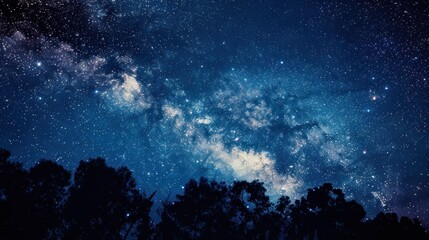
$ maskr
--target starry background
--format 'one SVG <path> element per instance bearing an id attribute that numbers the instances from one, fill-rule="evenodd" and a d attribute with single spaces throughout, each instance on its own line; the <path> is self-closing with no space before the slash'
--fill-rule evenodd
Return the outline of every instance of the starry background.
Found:
<path id="1" fill-rule="evenodd" d="M 98 156 L 105 157 L 109 165 L 130 167 L 143 190 L 149 191 L 157 190 L 157 203 L 182 191 L 183 185 L 191 178 L 207 177 L 225 181 L 258 179 L 264 182 L 273 201 L 283 193 L 297 199 L 308 189 L 330 181 L 364 205 L 370 216 L 382 210 L 420 218 L 429 225 L 429 143 L 428 129 L 429 111 L 429 9 L 427 1 L 327 1 L 305 0 L 301 1 L 175 0 L 68 0 L 2 0 L 0 8 L 0 146 L 13 152 L 12 160 L 24 162 L 27 168 L 43 158 L 54 160 L 73 170 L 80 160 Z"/>

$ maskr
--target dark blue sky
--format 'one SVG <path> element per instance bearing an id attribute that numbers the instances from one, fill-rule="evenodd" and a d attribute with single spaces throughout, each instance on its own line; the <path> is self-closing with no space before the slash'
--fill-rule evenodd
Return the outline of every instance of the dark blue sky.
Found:
<path id="1" fill-rule="evenodd" d="M 283 194 L 298 198 L 308 189 L 330 181 L 364 205 L 371 215 L 380 210 L 392 211 L 429 221 L 429 139 L 428 135 L 429 99 L 429 9 L 426 1 L 232 1 L 193 1 L 74 0 L 70 1 L 10 1 L 0 8 L 0 113 L 0 146 L 11 151 L 14 159 L 30 166 L 42 158 L 54 160 L 73 170 L 81 159 L 102 156 L 113 166 L 125 165 L 130 168 L 142 187 L 148 191 L 158 189 L 157 202 L 178 193 L 189 179 L 204 176 L 230 182 L 236 179 L 259 179 L 265 183 L 272 200 Z"/>

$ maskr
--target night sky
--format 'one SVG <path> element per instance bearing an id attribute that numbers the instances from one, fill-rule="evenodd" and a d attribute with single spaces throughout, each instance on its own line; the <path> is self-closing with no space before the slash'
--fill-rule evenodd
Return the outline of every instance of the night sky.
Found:
<path id="1" fill-rule="evenodd" d="M 370 216 L 382 210 L 420 218 L 429 225 L 429 3 L 425 1 L 405 1 L 229 0 L 68 0 L 4 0 L 0 7 L 0 146 L 12 151 L 12 160 L 23 162 L 27 168 L 43 158 L 55 161 L 73 170 L 81 160 L 101 156 L 112 166 L 126 165 L 146 192 L 157 190 L 156 201 L 160 202 L 181 192 L 184 184 L 191 178 L 207 177 L 225 181 L 258 179 L 264 182 L 272 201 L 284 194 L 298 199 L 308 189 L 329 181 L 364 205 Z"/>

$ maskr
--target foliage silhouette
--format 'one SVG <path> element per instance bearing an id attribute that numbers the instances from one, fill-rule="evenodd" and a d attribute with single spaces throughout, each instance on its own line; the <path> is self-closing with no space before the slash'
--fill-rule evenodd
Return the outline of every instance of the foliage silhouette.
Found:
<path id="1" fill-rule="evenodd" d="M 418 219 L 411 220 L 407 217 L 401 217 L 398 223 L 398 217 L 396 213 L 379 213 L 374 219 L 366 223 L 367 225 L 367 232 L 372 234 L 368 234 L 364 237 L 367 239 L 428 239 L 428 234 L 425 235 L 425 230 Z"/>
<path id="2" fill-rule="evenodd" d="M 0 225 L 0 239 L 126 239 L 132 232 L 138 239 L 146 239 L 150 233 L 150 221 L 149 214 L 152 204 L 152 195 L 149 199 L 137 189 L 135 180 L 129 170 L 124 167 L 116 169 L 106 166 L 105 161 L 99 158 L 81 162 L 74 176 L 74 183 L 70 186 L 70 173 L 61 166 L 51 161 L 42 160 L 35 166 L 28 171 L 22 168 L 22 164 L 8 161 L 10 154 L 7 150 L 0 149 L 0 208 L 1 212 Z"/>
<path id="3" fill-rule="evenodd" d="M 33 238 L 38 239 L 55 238 L 59 233 L 61 225 L 60 226 L 63 200 L 65 197 L 67 188 L 70 183 L 70 178 L 71 174 L 61 166 L 51 161 L 43 160 L 34 167 L 29 170 L 29 182 L 30 186 L 28 190 L 30 205 L 29 207 L 32 214 L 29 220 L 32 222 L 30 232 Z"/>
<path id="4" fill-rule="evenodd" d="M 289 197 L 285 196 L 279 198 L 276 204 L 271 203 L 262 182 L 256 181 L 237 181 L 230 185 L 202 178 L 198 181 L 191 179 L 184 188 L 184 193 L 177 195 L 175 200 L 164 202 L 159 223 L 154 226 L 149 216 L 155 191 L 148 197 L 140 192 L 130 171 L 126 167 L 114 168 L 107 166 L 104 160 L 100 158 L 81 161 L 71 183 L 71 173 L 53 161 L 41 160 L 33 167 L 27 170 L 19 163 L 9 161 L 10 152 L 0 148 L 0 239 L 322 239 L 429 239 L 428 234 L 417 219 L 411 220 L 407 217 L 401 217 L 399 221 L 396 213 L 379 213 L 374 219 L 364 221 L 365 213 L 363 207 L 353 200 L 348 201 L 341 189 L 334 188 L 332 184 L 326 183 L 319 187 L 308 189 L 307 195 L 292 203 Z"/>
<path id="5" fill-rule="evenodd" d="M 28 221 L 29 213 L 28 209 L 29 205 L 27 193 L 27 190 L 29 186 L 28 175 L 26 171 L 23 168 L 21 163 L 15 163 L 7 161 L 10 154 L 7 150 L 0 150 L 0 192 L 1 196 L 0 209 L 0 235 L 7 239 L 22 239 L 25 237 L 26 227 L 30 225 Z"/>
<path id="6" fill-rule="evenodd" d="M 222 182 L 209 181 L 205 178 L 201 178 L 199 182 L 191 180 L 186 184 L 183 195 L 177 195 L 177 200 L 173 202 L 164 204 L 164 208 L 161 216 L 162 219 L 157 228 L 157 238 L 162 239 L 249 239 L 249 237 L 260 233 L 256 231 L 262 229 L 263 221 L 269 213 L 271 204 L 265 193 L 262 182 L 254 181 L 250 183 L 245 181 L 234 182 L 233 186 L 229 186 Z"/>
<path id="7" fill-rule="evenodd" d="M 7 158 L 11 154 L 3 150 L 1 154 L 0 165 L 0 175 L 1 205 L 2 220 L 0 224 L 0 231 L 5 238 L 18 239 L 47 239 L 54 238 L 55 233 L 59 230 L 60 226 L 61 205 L 66 193 L 66 188 L 70 182 L 70 173 L 60 166 L 50 161 L 42 160 L 35 166 L 28 171 L 23 169 L 22 164 L 9 162 Z"/>
<path id="8" fill-rule="evenodd" d="M 346 201 L 344 193 L 339 189 L 334 189 L 331 184 L 325 183 L 320 187 L 308 190 L 307 197 L 302 198 L 290 206 L 290 211 L 291 223 L 288 229 L 288 234 L 291 238 L 298 239 L 358 239 L 363 226 L 361 221 L 365 216 L 365 212 L 362 206 L 354 201 Z"/>
<path id="9" fill-rule="evenodd" d="M 136 188 L 136 183 L 130 172 L 127 168 L 123 167 L 116 169 L 107 166 L 102 158 L 91 159 L 87 162 L 81 161 L 79 166 L 74 176 L 74 182 L 69 191 L 70 195 L 64 207 L 64 217 L 66 221 L 64 239 L 120 239 L 126 236 L 131 228 L 137 223 L 144 222 L 149 224 L 148 216 L 152 203 L 150 199 L 146 199 Z"/>

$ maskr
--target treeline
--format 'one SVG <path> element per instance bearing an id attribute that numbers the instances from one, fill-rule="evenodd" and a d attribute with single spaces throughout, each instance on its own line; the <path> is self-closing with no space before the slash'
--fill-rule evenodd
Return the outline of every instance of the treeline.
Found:
<path id="1" fill-rule="evenodd" d="M 308 190 L 307 196 L 293 202 L 287 197 L 281 197 L 275 204 L 271 203 L 262 182 L 236 181 L 231 185 L 202 178 L 198 181 L 192 179 L 186 184 L 183 194 L 177 195 L 174 201 L 164 202 L 159 223 L 153 223 L 149 215 L 153 202 L 154 192 L 148 196 L 139 191 L 130 171 L 126 167 L 114 168 L 107 166 L 104 160 L 99 158 L 80 162 L 72 181 L 70 171 L 52 161 L 43 160 L 28 170 L 24 169 L 21 163 L 8 161 L 10 154 L 7 150 L 0 149 L 0 239 L 169 239 L 333 239 L 429 239 L 428 235 L 419 220 L 402 217 L 398 220 L 396 213 L 379 213 L 374 219 L 364 221 L 365 214 L 364 208 L 355 201 L 347 201 L 341 189 L 337 189 L 328 183 L 316 188 Z"/>

